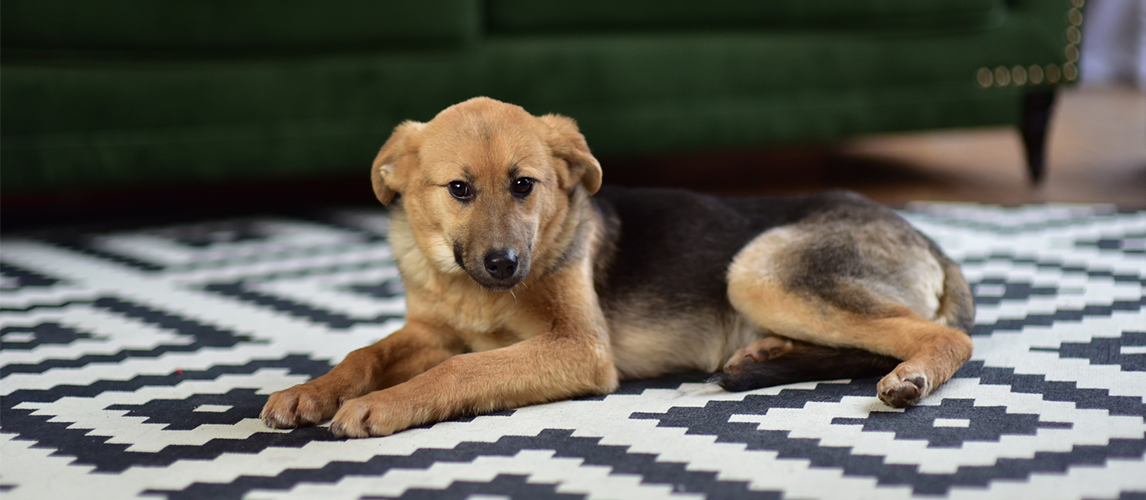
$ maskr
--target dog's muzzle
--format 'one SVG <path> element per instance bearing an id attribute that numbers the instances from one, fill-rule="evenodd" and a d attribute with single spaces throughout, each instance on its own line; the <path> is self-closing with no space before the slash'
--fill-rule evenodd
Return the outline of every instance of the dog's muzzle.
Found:
<path id="1" fill-rule="evenodd" d="M 493 249 L 485 253 L 478 262 L 464 258 L 460 246 L 455 248 L 455 258 L 459 265 L 476 281 L 481 285 L 492 290 L 507 290 L 522 282 L 529 273 L 530 264 L 528 255 L 523 255 L 512 249 Z"/>

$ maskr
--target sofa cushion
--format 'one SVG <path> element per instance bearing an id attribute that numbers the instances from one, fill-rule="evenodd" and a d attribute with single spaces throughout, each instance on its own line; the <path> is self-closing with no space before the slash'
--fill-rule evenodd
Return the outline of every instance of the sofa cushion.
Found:
<path id="1" fill-rule="evenodd" d="M 488 0 L 487 23 L 491 33 L 513 33 L 551 31 L 580 31 L 694 29 L 700 30 L 776 28 L 855 29 L 910 29 L 914 28 L 975 29 L 997 26 L 1005 10 L 1005 0 L 770 0 L 766 1 L 712 0 L 700 2 L 693 0 L 549 0 L 542 2 L 530 0 Z"/>
<path id="2" fill-rule="evenodd" d="M 458 44 L 477 32 L 476 0 L 420 0 L 416 2 L 393 2 L 370 0 L 336 0 L 321 2 L 301 0 L 201 0 L 177 2 L 146 0 L 5 0 L 2 5 L 2 44 L 5 50 L 66 51 L 70 53 L 105 52 L 163 52 L 181 51 L 217 55 L 240 55 L 250 52 L 277 52 L 391 48 L 405 49 L 422 45 Z"/>

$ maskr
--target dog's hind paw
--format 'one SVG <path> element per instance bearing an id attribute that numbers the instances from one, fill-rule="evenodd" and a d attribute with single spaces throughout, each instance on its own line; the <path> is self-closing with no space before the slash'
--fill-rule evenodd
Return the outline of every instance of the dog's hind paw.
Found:
<path id="1" fill-rule="evenodd" d="M 791 351 L 794 347 L 793 342 L 789 339 L 773 336 L 769 336 L 752 342 L 749 346 L 737 350 L 724 366 L 724 372 L 733 377 L 737 377 L 743 368 L 754 363 L 758 363 L 781 356 Z"/>
<path id="2" fill-rule="evenodd" d="M 722 372 L 716 374 L 708 381 L 716 383 L 726 390 L 733 392 L 743 391 L 776 384 L 774 369 L 783 365 L 775 365 L 775 360 L 784 356 L 789 353 L 795 348 L 795 344 L 790 339 L 773 336 L 769 336 L 755 341 L 746 347 L 737 350 L 725 364 Z"/>
<path id="3" fill-rule="evenodd" d="M 878 395 L 879 399 L 889 406 L 896 408 L 904 408 L 915 404 L 930 392 L 927 376 L 920 374 L 900 374 L 898 369 L 881 380 L 877 386 Z"/>

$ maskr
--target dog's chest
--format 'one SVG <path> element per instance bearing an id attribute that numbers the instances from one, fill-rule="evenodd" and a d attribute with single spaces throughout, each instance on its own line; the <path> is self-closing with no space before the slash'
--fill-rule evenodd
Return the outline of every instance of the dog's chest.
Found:
<path id="1" fill-rule="evenodd" d="M 410 312 L 448 326 L 461 337 L 472 351 L 481 351 L 504 347 L 533 336 L 545 329 L 544 323 L 523 310 L 518 300 L 513 295 L 506 293 L 492 294 L 474 290 L 475 293 L 454 293 L 431 296 L 408 295 L 408 305 Z"/>

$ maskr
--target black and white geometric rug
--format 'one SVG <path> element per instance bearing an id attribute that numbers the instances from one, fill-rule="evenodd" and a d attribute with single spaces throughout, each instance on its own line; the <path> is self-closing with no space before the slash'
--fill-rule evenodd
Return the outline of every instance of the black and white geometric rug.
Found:
<path id="1" fill-rule="evenodd" d="M 323 374 L 348 352 L 382 338 L 403 324 L 403 291 L 385 239 L 387 220 L 383 210 L 339 210 L 308 217 L 258 217 L 134 229 L 5 236 L 0 247 L 0 336 L 0 496 L 15 499 L 372 499 L 376 498 L 519 499 L 896 499 L 919 498 L 1084 499 L 1146 499 L 1146 212 L 1120 212 L 1109 206 L 1056 205 L 1012 208 L 951 204 L 918 204 L 902 213 L 963 264 L 978 304 L 974 359 L 918 407 L 894 411 L 875 399 L 875 378 L 807 383 L 732 394 L 706 383 L 707 373 L 628 383 L 613 395 L 530 407 L 410 430 L 387 438 L 334 440 L 325 427 L 273 431 L 257 419 L 267 394 Z"/>

